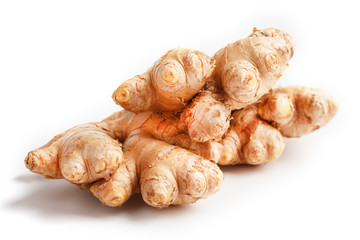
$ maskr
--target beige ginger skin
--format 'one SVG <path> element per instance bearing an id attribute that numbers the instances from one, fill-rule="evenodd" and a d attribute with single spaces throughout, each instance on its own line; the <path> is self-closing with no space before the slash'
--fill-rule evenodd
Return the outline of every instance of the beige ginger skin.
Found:
<path id="1" fill-rule="evenodd" d="M 276 82 L 283 72 L 293 54 L 294 42 L 290 35 L 280 30 L 275 29 L 255 30 L 249 37 L 228 45 L 217 52 L 213 58 L 194 50 L 178 48 L 170 51 L 154 63 L 153 67 L 143 74 L 136 76 L 120 85 L 113 94 L 113 100 L 127 110 L 115 113 L 103 121 L 76 126 L 54 137 L 49 143 L 38 149 L 29 152 L 25 160 L 26 168 L 50 178 L 63 178 L 71 183 L 88 188 L 105 206 L 120 206 L 135 193 L 140 193 L 146 203 L 153 207 L 162 208 L 172 205 L 190 204 L 217 192 L 223 180 L 223 174 L 217 164 L 222 165 L 248 164 L 253 165 L 265 164 L 279 158 L 285 146 L 284 137 L 298 137 L 316 130 L 327 124 L 337 112 L 338 106 L 330 96 L 317 89 L 296 86 L 288 87 L 275 87 Z"/>
<path id="2" fill-rule="evenodd" d="M 285 146 L 285 143 L 281 134 L 279 131 L 266 122 L 260 119 L 257 115 L 257 107 L 253 105 L 244 109 L 236 111 L 232 116 L 231 125 L 228 132 L 225 135 L 221 142 L 223 149 L 221 156 L 218 163 L 222 165 L 248 164 L 253 165 L 265 164 L 275 160 L 280 157 Z"/>
<path id="3" fill-rule="evenodd" d="M 154 63 L 152 67 L 145 73 L 126 81 L 117 88 L 113 95 L 114 101 L 125 109 L 134 112 L 149 111 L 180 111 L 187 107 L 181 118 L 183 129 L 188 132 L 191 138 L 196 141 L 203 142 L 210 140 L 219 140 L 229 127 L 231 111 L 240 109 L 257 101 L 274 86 L 286 67 L 294 52 L 295 43 L 290 35 L 280 30 L 272 28 L 261 30 L 254 28 L 253 33 L 248 37 L 230 44 L 220 50 L 211 58 L 200 52 L 192 50 L 179 48 L 171 50 Z M 186 107 L 188 102 L 198 93 L 200 94 Z"/>
<path id="4" fill-rule="evenodd" d="M 197 142 L 191 139 L 189 135 L 182 130 L 179 114 L 169 112 L 161 113 L 149 112 L 135 113 L 127 111 L 118 112 L 101 122 L 79 125 L 57 136 L 42 148 L 30 152 L 25 160 L 26 166 L 34 172 L 39 173 L 50 178 L 64 178 L 74 184 L 90 186 L 90 191 L 104 204 L 110 206 L 120 206 L 133 194 L 140 191 L 145 202 L 152 206 L 160 208 L 178 204 L 189 204 L 217 192 L 223 180 L 223 174 L 216 164 L 227 165 L 246 164 L 255 165 L 264 164 L 276 160 L 281 154 L 285 145 L 281 131 L 274 127 L 274 122 L 265 121 L 257 113 L 261 111 L 279 119 L 283 116 L 292 116 L 292 125 L 288 125 L 286 129 L 291 132 L 290 127 L 297 133 L 296 137 L 317 129 L 329 121 L 335 114 L 337 106 L 333 99 L 318 90 L 299 87 L 286 87 L 276 89 L 264 97 L 260 102 L 233 113 L 229 130 L 220 141 Z M 298 99 L 293 103 L 298 108 L 291 108 L 281 102 L 272 106 L 267 106 L 276 93 L 287 94 L 288 99 L 293 99 L 296 92 L 298 98 L 313 99 L 302 104 Z M 317 116 L 316 122 L 322 124 L 314 125 L 314 121 L 305 120 L 301 116 L 305 112 L 310 116 Z M 314 99 L 325 107 L 319 117 L 317 104 Z M 298 126 L 307 130 L 299 133 Z"/>
<path id="5" fill-rule="evenodd" d="M 333 98 L 319 89 L 307 88 L 299 86 L 291 86 L 293 87 L 280 88 L 276 88 L 268 94 L 264 100 L 260 104 L 258 108 L 258 113 L 261 118 L 271 123 L 274 127 L 278 128 L 282 135 L 288 137 L 300 137 L 305 134 L 309 133 L 321 127 L 322 127 L 330 121 L 336 113 L 338 109 L 338 105 Z"/>
<path id="6" fill-rule="evenodd" d="M 50 178 L 64 178 L 74 184 L 90 186 L 90 191 L 104 204 L 110 206 L 120 206 L 134 193 L 140 190 L 145 202 L 152 206 L 160 208 L 172 205 L 193 203 L 201 198 L 205 198 L 217 191 L 223 180 L 223 174 L 215 162 L 206 159 L 194 153 L 171 143 L 187 143 L 183 146 L 196 152 L 202 152 L 200 144 L 191 147 L 190 139 L 178 127 L 178 121 L 173 113 L 163 113 L 144 112 L 138 114 L 126 111 L 122 111 L 114 114 L 100 123 L 91 123 L 77 126 L 55 137 L 45 146 L 30 152 L 25 160 L 26 166 L 32 171 Z M 123 146 L 115 139 L 123 142 Z"/>
<path id="7" fill-rule="evenodd" d="M 181 148 L 156 139 L 146 134 L 136 131 L 124 142 L 123 149 L 125 158 L 119 169 L 107 180 L 103 179 L 92 184 L 90 191 L 104 204 L 110 206 L 119 206 L 125 202 L 131 195 L 140 189 L 144 201 L 153 207 L 162 208 L 170 205 L 187 204 L 195 202 L 199 199 L 204 198 L 218 191 L 223 179 L 222 173 L 215 163 L 207 160 L 191 152 Z"/>
<path id="8" fill-rule="evenodd" d="M 271 28 L 270 29 L 260 30 L 254 28 L 253 33 L 247 38 L 229 44 L 215 54 L 216 67 L 214 73 L 201 93 L 192 102 L 185 110 L 182 119 L 184 127 L 188 131 L 191 138 L 196 141 L 203 142 L 213 139 L 218 140 L 228 130 L 229 126 L 231 111 L 241 109 L 257 101 L 273 87 L 282 74 L 293 54 L 295 45 L 293 38 L 288 34 L 280 30 Z M 212 109 L 205 112 L 204 109 L 209 109 L 210 104 Z"/>
<path id="9" fill-rule="evenodd" d="M 289 137 L 287 138 L 299 137 L 312 132 L 326 125 L 335 115 L 338 109 L 338 105 L 333 98 L 321 90 L 299 86 L 290 86 L 288 87 L 278 87 L 268 93 L 259 101 L 243 109 L 239 110 L 233 112 L 229 129 L 216 144 L 211 140 L 200 146 L 206 149 L 201 151 L 208 153 L 207 158 L 217 162 L 221 165 L 228 165 L 247 164 L 254 165 L 265 164 L 275 160 L 280 157 L 285 146 L 285 143 L 282 137 Z M 198 154 L 205 156 L 202 152 Z"/>
<path id="10" fill-rule="evenodd" d="M 213 59 L 201 52 L 188 49 L 178 48 L 169 51 L 157 61 L 154 64 L 148 71 L 144 73 L 126 81 L 117 88 L 113 94 L 113 100 L 125 109 L 133 112 L 152 111 L 171 111 L 182 110 L 186 106 L 187 102 L 193 98 L 205 84 L 208 79 L 211 75 L 215 67 Z"/>
<path id="11" fill-rule="evenodd" d="M 249 106 L 241 110 L 236 111 L 232 114 L 232 118 L 229 129 L 220 141 L 221 147 L 213 144 L 209 145 L 208 152 L 220 152 L 220 158 L 211 158 L 221 165 L 226 165 L 247 164 L 254 165 L 265 164 L 275 160 L 280 157 L 285 146 L 283 136 L 288 138 L 299 137 L 314 131 L 326 125 L 335 115 L 338 109 L 338 105 L 333 98 L 324 92 L 318 89 L 309 88 L 298 86 L 292 86 L 288 87 L 278 87 L 263 97 L 260 101 Z M 212 156 L 218 157 L 218 154 Z"/>

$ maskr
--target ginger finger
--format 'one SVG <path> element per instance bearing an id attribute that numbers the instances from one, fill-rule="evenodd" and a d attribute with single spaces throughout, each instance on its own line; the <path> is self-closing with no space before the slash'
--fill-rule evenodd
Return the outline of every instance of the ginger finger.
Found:
<path id="1" fill-rule="evenodd" d="M 137 163 L 137 171 L 139 174 L 140 187 L 143 198 L 149 205 L 160 208 L 166 207 L 170 205 L 187 204 L 192 203 L 201 198 L 206 198 L 207 196 L 216 192 L 223 181 L 223 177 L 222 173 L 216 164 L 184 149 L 177 147 L 143 134 L 139 131 L 135 131 L 124 143 L 124 152 L 131 154 Z"/>
<path id="2" fill-rule="evenodd" d="M 157 61 L 154 64 L 147 72 L 126 81 L 117 88 L 113 94 L 113 100 L 125 109 L 134 112 L 149 111 L 172 111 L 181 110 L 185 107 L 187 102 L 202 88 L 214 70 L 214 61 L 203 53 L 188 49 L 178 48 L 169 51 Z"/>
<path id="3" fill-rule="evenodd" d="M 275 127 L 279 129 L 283 136 L 288 137 L 298 137 L 316 130 L 322 127 L 328 123 L 336 113 L 338 109 L 338 105 L 333 98 L 320 90 L 298 86 L 292 86 L 290 87 L 276 88 L 266 96 L 264 98 L 259 105 L 258 109 L 258 113 L 261 118 L 271 123 Z"/>
<path id="4" fill-rule="evenodd" d="M 221 165 L 248 164 L 253 165 L 265 164 L 279 158 L 283 151 L 285 143 L 280 132 L 264 121 L 257 116 L 257 110 L 256 106 L 251 106 L 235 112 L 232 116 L 231 125 L 228 132 L 225 135 L 221 142 L 223 146 L 223 151 L 218 163 Z"/>
<path id="5" fill-rule="evenodd" d="M 120 206 L 124 203 L 130 198 L 132 194 L 138 191 L 138 181 L 136 169 L 136 164 L 135 160 L 128 155 L 129 154 L 124 153 L 124 162 L 120 164 L 119 168 L 107 179 L 101 179 L 93 183 L 89 188 L 92 193 L 96 197 L 105 205 L 113 207 Z"/>
<path id="6" fill-rule="evenodd" d="M 123 160 L 123 154 L 121 149 L 121 145 L 118 141 L 114 140 L 115 136 L 101 127 L 98 123 L 90 123 L 74 127 L 67 131 L 56 136 L 45 146 L 30 152 L 25 159 L 25 166 L 35 173 L 39 173 L 49 178 L 65 178 L 70 182 L 76 184 L 83 184 L 91 182 L 101 178 L 108 178 L 111 173 L 115 171 Z"/>

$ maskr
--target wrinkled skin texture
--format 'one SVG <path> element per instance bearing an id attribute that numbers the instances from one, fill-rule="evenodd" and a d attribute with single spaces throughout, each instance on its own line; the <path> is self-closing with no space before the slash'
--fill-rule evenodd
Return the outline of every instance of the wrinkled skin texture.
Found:
<path id="1" fill-rule="evenodd" d="M 261 103 L 258 109 L 258 113 L 261 118 L 271 123 L 274 127 L 278 128 L 282 135 L 288 137 L 300 137 L 324 126 L 334 117 L 338 109 L 338 105 L 331 96 L 317 89 L 301 87 L 302 86 L 290 86 L 292 87 L 281 88 L 277 88 L 270 92 Z"/>
<path id="2" fill-rule="evenodd" d="M 133 112 L 152 111 L 175 111 L 184 109 L 187 103 L 193 96 L 199 92 L 213 72 L 214 68 L 214 60 L 201 52 L 188 49 L 178 48 L 169 51 L 157 61 L 154 64 L 148 71 L 144 73 L 126 81 L 117 88 L 113 94 L 113 100 L 125 109 Z"/>
<path id="3" fill-rule="evenodd" d="M 110 174 L 116 170 L 123 161 L 123 155 L 120 143 L 114 139 L 116 137 L 111 132 L 104 129 L 97 123 L 90 123 L 77 126 L 63 133 L 56 136 L 46 145 L 29 153 L 25 159 L 25 163 L 28 168 L 34 172 L 41 174 L 49 178 L 64 178 L 70 182 L 76 184 L 82 184 L 94 181 L 101 178 L 108 179 Z M 102 151 L 104 147 L 108 151 Z"/>
<path id="4" fill-rule="evenodd" d="M 116 89 L 113 95 L 113 100 L 127 110 L 115 113 L 103 121 L 76 126 L 56 136 L 46 145 L 28 153 L 24 163 L 30 170 L 50 178 L 63 178 L 71 183 L 88 188 L 103 204 L 110 206 L 120 206 L 129 199 L 132 194 L 140 193 L 146 203 L 154 207 L 163 208 L 172 205 L 192 203 L 217 192 L 223 180 L 223 175 L 216 163 L 223 165 L 249 164 L 254 165 L 266 164 L 279 158 L 285 146 L 284 137 L 299 137 L 325 126 L 336 113 L 338 106 L 331 97 L 317 89 L 298 87 L 274 87 L 293 54 L 294 42 L 290 35 L 277 29 L 254 30 L 253 33 L 247 38 L 228 45 L 219 51 L 211 58 L 200 52 L 181 48 L 171 50 L 158 60 L 148 71 L 125 82 Z"/>
<path id="5" fill-rule="evenodd" d="M 109 180 L 101 180 L 93 184 L 90 188 L 91 192 L 104 204 L 110 206 L 118 206 L 122 204 L 135 192 L 139 189 L 145 202 L 154 207 L 161 208 L 171 205 L 186 204 L 195 202 L 199 199 L 204 198 L 218 191 L 223 179 L 222 173 L 216 164 L 186 150 L 155 139 L 139 132 L 136 132 L 125 141 L 123 149 L 124 151 L 125 161 L 115 173 L 111 176 Z"/>
<path id="6" fill-rule="evenodd" d="M 223 179 L 222 172 L 215 163 L 222 165 L 235 165 L 239 164 L 260 165 L 273 161 L 280 157 L 285 145 L 282 135 L 283 129 L 291 133 L 297 133 L 286 137 L 297 137 L 315 130 L 325 125 L 336 113 L 337 105 L 329 96 L 319 90 L 301 87 L 287 87 L 275 89 L 261 99 L 261 101 L 243 109 L 233 112 L 229 130 L 219 141 L 208 141 L 203 143 L 195 141 L 182 129 L 181 114 L 148 112 L 136 113 L 125 111 L 115 113 L 100 123 L 91 123 L 77 126 L 55 137 L 46 145 L 36 150 L 30 152 L 25 160 L 26 166 L 32 171 L 50 178 L 64 178 L 70 182 L 78 185 L 89 186 L 90 191 L 104 204 L 110 206 L 120 206 L 133 194 L 137 192 L 141 193 L 145 202 L 154 207 L 161 208 L 172 205 L 193 203 L 199 199 L 204 198 L 218 191 Z M 302 117 L 305 112 L 307 117 Z"/>
<path id="7" fill-rule="evenodd" d="M 110 206 L 120 206 L 134 193 L 140 191 L 145 202 L 154 207 L 161 208 L 173 205 L 193 203 L 214 193 L 218 190 L 223 180 L 223 174 L 215 162 L 206 159 L 188 150 L 201 151 L 201 146 L 194 145 L 190 142 L 190 138 L 177 127 L 179 120 L 171 113 L 160 114 L 149 112 L 136 114 L 128 111 L 123 111 L 114 114 L 100 123 L 91 123 L 77 126 L 55 137 L 45 146 L 30 152 L 25 160 L 25 164 L 30 170 L 50 178 L 63 178 L 76 185 L 89 186 L 90 191 L 104 204 Z M 189 150 L 168 143 L 168 142 L 182 146 L 187 147 Z M 122 145 L 115 139 L 123 141 Z"/>
<path id="8" fill-rule="evenodd" d="M 299 137 L 312 132 L 326 125 L 335 115 L 338 109 L 338 105 L 331 96 L 318 89 L 308 88 L 297 86 L 292 86 L 288 87 L 278 87 L 272 90 L 259 101 L 243 109 L 232 112 L 232 118 L 229 129 L 219 141 L 209 141 L 202 145 L 202 153 L 195 151 L 205 157 L 204 152 L 208 152 L 207 158 L 217 162 L 221 165 L 228 165 L 247 164 L 254 165 L 265 164 L 275 160 L 280 157 L 284 148 L 285 144 L 283 136 L 288 138 Z"/>
<path id="9" fill-rule="evenodd" d="M 213 75 L 209 80 L 198 98 L 194 99 L 184 112 L 183 122 L 193 140 L 203 142 L 221 138 L 228 129 L 229 125 L 231 111 L 235 110 L 239 110 L 256 102 L 274 86 L 284 71 L 294 52 L 295 43 L 293 39 L 289 34 L 277 29 L 270 28 L 262 30 L 254 29 L 252 34 L 248 37 L 227 45 L 226 47 L 218 51 L 214 56 L 216 63 L 215 71 Z M 204 117 L 203 109 L 207 107 L 209 100 L 217 107 L 213 107 L 205 114 L 212 117 Z"/>
<path id="10" fill-rule="evenodd" d="M 223 144 L 224 148 L 223 152 L 219 161 L 219 164 L 224 165 L 247 164 L 254 165 L 265 164 L 279 158 L 285 146 L 285 143 L 280 132 L 264 121 L 257 116 L 257 110 L 256 106 L 250 106 L 250 107 L 237 111 L 232 115 L 233 117 L 229 130 L 224 137 L 221 142 Z"/>

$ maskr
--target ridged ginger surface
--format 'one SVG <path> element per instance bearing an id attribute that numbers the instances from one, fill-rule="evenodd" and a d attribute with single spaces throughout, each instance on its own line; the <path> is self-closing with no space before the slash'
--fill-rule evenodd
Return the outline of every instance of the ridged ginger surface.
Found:
<path id="1" fill-rule="evenodd" d="M 135 193 L 140 193 L 147 204 L 159 208 L 175 205 L 193 203 L 218 191 L 223 181 L 223 174 L 217 164 L 222 165 L 233 165 L 242 164 L 257 165 L 269 163 L 280 157 L 285 147 L 284 137 L 299 137 L 314 131 L 326 125 L 337 112 L 338 106 L 332 97 L 320 90 L 298 86 L 284 87 L 275 86 L 294 53 L 294 40 L 290 35 L 278 29 L 271 28 L 263 30 L 254 29 L 252 34 L 248 37 L 227 45 L 211 57 L 194 50 L 179 48 L 171 50 L 154 63 L 148 71 L 124 82 L 113 93 L 113 100 L 125 109 L 112 115 L 100 122 L 95 122 L 76 126 L 56 136 L 46 145 L 30 152 L 25 159 L 26 168 L 50 178 L 63 178 L 72 183 L 86 188 L 106 206 L 121 206 Z"/>

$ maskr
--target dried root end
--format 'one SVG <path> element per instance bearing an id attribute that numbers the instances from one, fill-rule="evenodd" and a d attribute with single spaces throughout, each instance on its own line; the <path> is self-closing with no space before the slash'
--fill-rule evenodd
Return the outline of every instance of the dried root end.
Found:
<path id="1" fill-rule="evenodd" d="M 41 163 L 38 157 L 39 156 L 36 156 L 33 152 L 29 152 L 27 156 L 24 161 L 27 168 L 32 171 L 36 171 L 36 170 L 40 165 Z"/>

